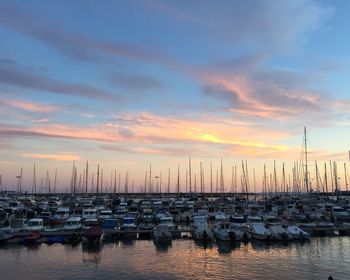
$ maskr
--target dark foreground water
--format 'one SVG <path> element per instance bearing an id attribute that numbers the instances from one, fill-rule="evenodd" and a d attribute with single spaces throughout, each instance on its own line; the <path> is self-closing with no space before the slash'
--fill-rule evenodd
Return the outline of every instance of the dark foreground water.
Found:
<path id="1" fill-rule="evenodd" d="M 350 237 L 334 237 L 332 238 L 314 238 L 309 242 L 303 244 L 297 243 L 268 245 L 261 243 L 251 243 L 233 246 L 223 243 L 215 244 L 206 248 L 196 244 L 191 240 L 174 240 L 170 246 L 156 247 L 152 241 L 119 241 L 115 243 L 104 244 L 101 248 L 86 248 L 81 246 L 73 247 L 66 245 L 48 245 L 42 244 L 34 247 L 18 246 L 0 247 L 0 280 L 15 279 L 155 279 L 314 279 L 327 279 L 330 274 L 336 279 L 350 280 Z"/>

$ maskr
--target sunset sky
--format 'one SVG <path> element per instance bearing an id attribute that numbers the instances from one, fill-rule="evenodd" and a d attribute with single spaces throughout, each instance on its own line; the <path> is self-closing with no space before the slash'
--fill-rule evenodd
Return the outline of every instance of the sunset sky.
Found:
<path id="1" fill-rule="evenodd" d="M 350 2 L 345 0 L 331 1 L 296 0 L 286 1 L 265 0 L 227 1 L 186 0 L 172 1 L 148 0 L 120 1 L 0 1 L 0 170 L 3 188 L 16 189 L 17 177 L 23 167 L 23 188 L 28 190 L 32 187 L 33 165 L 36 164 L 37 185 L 46 178 L 47 170 L 52 181 L 57 168 L 57 190 L 65 190 L 70 184 L 73 161 L 77 164 L 79 177 L 89 160 L 89 176 L 96 175 L 97 163 L 104 171 L 106 188 L 110 183 L 111 171 L 121 174 L 122 186 L 128 170 L 130 186 L 134 180 L 135 190 L 144 185 L 145 175 L 152 163 L 152 177 L 162 173 L 162 184 L 166 186 L 169 167 L 171 174 L 171 185 L 174 190 L 179 163 L 181 190 L 185 191 L 185 174 L 188 167 L 188 157 L 192 159 L 192 189 L 195 178 L 199 189 L 199 165 L 203 162 L 205 186 L 209 190 L 210 164 L 213 164 L 214 180 L 223 158 L 225 189 L 231 189 L 231 168 L 236 164 L 239 179 L 241 175 L 242 160 L 247 161 L 250 177 L 255 171 L 257 189 L 261 189 L 264 163 L 271 174 L 275 159 L 280 182 L 282 165 L 286 163 L 286 173 L 290 177 L 292 164 L 300 160 L 304 126 L 307 126 L 311 178 L 314 178 L 315 160 L 319 162 L 323 173 L 324 162 L 337 161 L 341 187 L 345 190 L 344 163 L 349 163 L 350 117 L 350 57 L 349 20 Z"/>

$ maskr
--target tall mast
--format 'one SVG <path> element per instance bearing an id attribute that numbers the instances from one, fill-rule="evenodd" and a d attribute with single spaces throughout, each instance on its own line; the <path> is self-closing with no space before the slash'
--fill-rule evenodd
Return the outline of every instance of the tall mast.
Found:
<path id="1" fill-rule="evenodd" d="M 36 166 L 34 162 L 33 175 L 33 190 L 32 193 L 33 191 L 35 195 L 36 193 Z"/>
<path id="2" fill-rule="evenodd" d="M 306 125 L 304 128 L 304 137 L 305 153 L 305 179 L 306 191 L 308 194 L 309 190 L 309 181 L 308 164 L 308 155 L 307 146 L 307 142 Z"/>
<path id="3" fill-rule="evenodd" d="M 152 189 L 152 172 L 151 163 L 150 165 L 150 169 L 149 184 L 149 191 L 151 194 L 153 190 Z"/>
<path id="4" fill-rule="evenodd" d="M 57 179 L 57 167 L 55 170 L 54 185 L 53 192 L 56 193 Z"/>
<path id="5" fill-rule="evenodd" d="M 202 166 L 202 162 L 200 162 L 200 192 L 203 193 L 203 178 L 202 171 L 203 173 Z"/>
<path id="6" fill-rule="evenodd" d="M 89 192 L 88 191 L 88 167 L 89 169 L 88 160 L 86 163 L 86 168 L 85 183 L 85 193 Z"/>
<path id="7" fill-rule="evenodd" d="M 190 194 L 192 192 L 191 177 L 191 157 L 189 157 L 189 188 Z"/>
<path id="8" fill-rule="evenodd" d="M 213 183 L 212 168 L 212 162 L 211 165 L 211 170 L 210 168 L 211 171 L 210 172 L 211 184 L 210 183 L 211 191 L 209 192 L 213 193 Z"/>
<path id="9" fill-rule="evenodd" d="M 99 165 L 98 163 L 97 172 L 97 178 L 96 183 L 97 181 L 96 190 L 97 195 L 99 192 Z"/>
<path id="10" fill-rule="evenodd" d="M 147 169 L 145 174 L 144 189 L 144 193 L 148 192 L 147 191 L 147 176 L 148 172 Z"/>
<path id="11" fill-rule="evenodd" d="M 113 185 L 114 189 L 113 187 L 113 192 L 115 195 L 117 186 L 116 181 L 116 170 L 114 170 L 114 187 Z"/>
<path id="12" fill-rule="evenodd" d="M 170 193 L 170 167 L 168 170 L 168 181 L 167 192 Z"/>
<path id="13" fill-rule="evenodd" d="M 223 161 L 221 157 L 221 161 L 220 176 L 220 190 L 223 194 L 225 190 L 224 189 L 224 182 L 223 167 Z"/>
<path id="14" fill-rule="evenodd" d="M 180 191 L 180 172 L 179 165 L 178 163 L 178 167 L 177 182 L 177 192 L 179 195 Z M 170 168 L 169 170 L 169 175 L 170 173 Z"/>
<path id="15" fill-rule="evenodd" d="M 346 195 L 348 198 L 348 185 L 347 176 L 347 172 L 346 163 L 344 163 L 344 173 L 345 179 L 346 191 L 347 195 Z"/>

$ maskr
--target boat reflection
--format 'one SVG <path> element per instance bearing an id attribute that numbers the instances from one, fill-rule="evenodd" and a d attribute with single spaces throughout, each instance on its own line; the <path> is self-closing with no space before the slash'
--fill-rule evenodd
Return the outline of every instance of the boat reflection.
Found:
<path id="1" fill-rule="evenodd" d="M 218 249 L 219 254 L 226 254 L 230 253 L 235 249 L 240 248 L 241 244 L 240 242 L 230 242 L 217 240 L 216 243 L 216 245 Z"/>
<path id="2" fill-rule="evenodd" d="M 164 252 L 168 251 L 168 249 L 172 247 L 172 242 L 159 242 L 153 241 L 153 242 L 155 246 L 157 251 L 160 252 Z"/>
<path id="3" fill-rule="evenodd" d="M 209 248 L 213 248 L 214 244 L 215 243 L 211 241 L 207 241 L 195 240 L 195 244 L 200 248 L 206 249 Z"/>

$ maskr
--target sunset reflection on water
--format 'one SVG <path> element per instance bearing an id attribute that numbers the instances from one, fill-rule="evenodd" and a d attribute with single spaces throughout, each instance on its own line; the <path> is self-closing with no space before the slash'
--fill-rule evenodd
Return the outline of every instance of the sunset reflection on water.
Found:
<path id="1" fill-rule="evenodd" d="M 269 279 L 327 279 L 330 273 L 338 279 L 346 279 L 350 272 L 350 239 L 346 237 L 336 238 L 316 238 L 306 243 L 281 243 L 269 245 L 261 242 L 256 242 L 232 244 L 221 242 L 213 244 L 198 244 L 190 240 L 173 240 L 171 244 L 165 245 L 157 245 L 152 241 L 138 241 L 122 240 L 105 244 L 97 247 L 81 246 L 74 247 L 57 244 L 48 246 L 44 244 L 34 247 L 14 246 L 0 248 L 0 266 L 2 273 L 1 279 L 81 279 L 100 279 L 116 277 L 120 279 L 257 279 L 268 275 Z"/>

